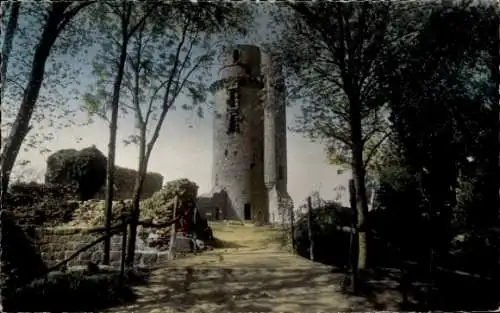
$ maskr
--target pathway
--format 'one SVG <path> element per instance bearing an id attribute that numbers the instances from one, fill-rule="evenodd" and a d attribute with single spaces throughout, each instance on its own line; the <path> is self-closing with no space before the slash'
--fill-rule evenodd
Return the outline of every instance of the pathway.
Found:
<path id="1" fill-rule="evenodd" d="M 224 242 L 225 248 L 217 249 L 173 261 L 153 271 L 149 284 L 134 288 L 139 297 L 137 302 L 108 310 L 108 312 L 139 312 L 143 313 L 178 312 L 316 312 L 398 310 L 395 306 L 381 307 L 374 303 L 388 301 L 377 297 L 388 296 L 393 300 L 397 298 L 395 292 L 384 292 L 380 295 L 375 295 L 370 301 L 364 298 L 347 296 L 340 291 L 340 282 L 344 277 L 340 274 L 333 274 L 330 267 L 310 261 L 283 251 L 275 240 L 279 231 L 267 226 L 259 227 L 247 224 L 243 226 L 224 223 L 213 223 L 214 236 Z"/>

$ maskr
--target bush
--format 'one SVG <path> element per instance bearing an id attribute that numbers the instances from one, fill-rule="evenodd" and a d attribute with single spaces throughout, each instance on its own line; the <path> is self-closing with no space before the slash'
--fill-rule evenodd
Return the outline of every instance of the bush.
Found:
<path id="1" fill-rule="evenodd" d="M 67 201 L 71 196 L 72 192 L 58 186 L 49 186 L 42 184 L 32 182 L 30 183 L 17 183 L 11 185 L 7 194 L 4 205 L 16 218 L 18 224 L 34 226 L 53 226 L 70 221 L 74 212 L 78 205 L 73 201 Z"/>
<path id="2" fill-rule="evenodd" d="M 181 212 L 176 213 L 182 213 L 182 210 L 186 209 L 186 204 L 190 201 L 196 202 L 198 188 L 197 184 L 187 179 L 178 179 L 167 183 L 161 190 L 153 194 L 150 198 L 146 199 L 141 202 L 141 216 L 154 222 L 161 223 L 172 219 L 174 200 L 177 195 Z"/>
<path id="3" fill-rule="evenodd" d="M 115 169 L 115 181 L 114 183 L 116 188 L 115 193 L 115 199 L 125 199 L 133 197 L 134 186 L 135 178 L 136 180 L 137 170 L 116 166 Z M 163 182 L 163 177 L 161 174 L 148 172 L 145 177 L 144 180 L 141 193 L 141 200 L 152 196 L 157 191 L 161 190 Z"/>
<path id="4" fill-rule="evenodd" d="M 140 202 L 140 206 L 141 210 L 140 215 L 140 220 L 149 220 L 155 223 L 162 223 L 172 219 L 174 201 L 175 195 L 179 196 L 179 204 L 187 203 L 187 201 L 196 199 L 198 186 L 193 182 L 186 179 L 181 179 L 169 182 L 159 191 L 153 194 L 153 196 Z M 102 226 L 104 222 L 104 200 L 89 200 L 80 203 L 78 207 L 74 212 L 72 224 L 77 224 L 91 226 Z M 131 212 L 132 200 L 113 201 L 112 221 L 119 222 L 122 212 L 127 213 Z"/>
<path id="5" fill-rule="evenodd" d="M 312 226 L 313 230 L 314 250 L 314 256 L 316 261 L 341 267 L 347 265 L 349 248 L 350 233 L 342 231 L 341 227 L 345 226 L 349 226 L 352 219 L 352 215 L 349 208 L 345 208 L 334 202 L 328 202 L 323 207 L 314 209 Z M 308 234 L 307 214 L 298 219 L 295 225 L 295 240 L 297 253 L 305 258 L 309 258 L 309 246 L 310 246 Z"/>
<path id="6" fill-rule="evenodd" d="M 82 201 L 90 199 L 101 189 L 105 182 L 106 176 L 106 157 L 94 146 L 78 151 L 74 149 L 66 149 L 60 150 L 50 155 L 47 161 L 47 168 L 45 178 L 45 183 L 49 185 L 62 186 L 70 186 L 74 187 L 75 195 Z"/>
<path id="7" fill-rule="evenodd" d="M 188 202 L 195 203 L 197 196 L 198 187 L 197 184 L 187 179 L 179 179 L 167 183 L 161 190 L 153 194 L 153 196 L 140 202 L 140 219 L 150 221 L 156 224 L 165 223 L 173 218 L 173 208 L 175 196 L 178 196 L 179 212 L 176 214 L 181 214 L 186 210 Z M 90 200 L 80 203 L 78 208 L 74 211 L 73 221 L 68 224 L 75 225 L 83 225 L 93 227 L 104 226 L 104 201 L 100 200 Z M 119 223 L 122 212 L 128 214 L 131 212 L 132 204 L 131 200 L 115 201 L 113 204 L 112 223 Z M 204 231 L 208 226 L 207 221 L 198 213 L 196 220 L 196 224 L 191 226 L 196 232 L 200 239 L 205 237 Z M 160 234 L 169 234 L 170 227 L 160 230 Z"/>
<path id="8" fill-rule="evenodd" d="M 96 227 L 104 226 L 105 200 L 89 200 L 88 201 L 80 202 L 77 208 L 74 212 L 72 221 L 67 224 L 74 225 Z M 131 211 L 132 205 L 132 200 L 124 200 L 122 201 L 113 201 L 113 205 L 112 218 L 111 223 L 113 224 L 121 222 L 121 217 L 122 213 L 129 215 Z"/>
<path id="9" fill-rule="evenodd" d="M 34 279 L 41 277 L 46 273 L 47 269 L 40 256 L 35 249 L 32 241 L 20 226 L 16 224 L 16 218 L 4 211 L 1 215 L 2 221 L 2 229 L 1 244 L 2 248 L 1 261 L 1 278 L 0 280 L 3 297 L 13 293 L 18 287 L 30 282 Z"/>
<path id="10" fill-rule="evenodd" d="M 120 280 L 119 273 L 109 272 L 98 273 L 89 276 L 77 272 L 69 273 L 55 272 L 49 274 L 46 278 L 38 279 L 18 289 L 16 293 L 8 297 L 4 297 L 4 309 L 7 311 L 22 311 L 29 312 L 41 311 L 45 312 L 64 311 L 72 311 L 77 312 L 92 311 L 113 305 L 134 300 L 135 296 L 125 280 Z"/>

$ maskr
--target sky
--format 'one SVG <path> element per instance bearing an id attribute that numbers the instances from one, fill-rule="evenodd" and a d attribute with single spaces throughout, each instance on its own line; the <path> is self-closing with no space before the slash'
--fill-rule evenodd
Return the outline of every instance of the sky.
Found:
<path id="1" fill-rule="evenodd" d="M 187 178 L 199 184 L 199 193 L 211 192 L 213 135 L 212 129 L 213 121 L 213 111 L 207 106 L 203 119 L 192 112 L 177 110 L 169 112 L 149 162 L 148 171 L 160 173 L 164 176 L 164 182 L 180 178 Z M 287 136 L 288 154 L 288 191 L 296 205 L 302 204 L 304 200 L 312 191 L 318 191 L 324 199 L 335 199 L 338 193 L 333 189 L 341 185 L 346 187 L 349 174 L 338 175 L 338 166 L 331 165 L 327 162 L 324 147 L 321 143 L 314 143 L 300 134 L 289 131 Z M 106 155 L 109 135 L 107 123 L 96 118 L 94 123 L 87 126 L 65 128 L 60 130 L 56 130 L 54 139 L 45 143 L 45 147 L 53 151 L 70 148 L 79 149 L 94 145 Z M 133 145 L 126 146 L 123 142 L 134 130 L 134 120 L 131 116 L 119 119 L 116 152 L 116 164 L 123 167 L 137 168 L 138 147 Z M 30 176 L 43 181 L 48 154 L 41 153 L 36 149 L 25 151 L 22 148 L 17 160 L 30 160 L 30 165 L 22 169 L 16 168 L 17 175 Z M 258 35 L 263 33 L 264 29 L 257 29 L 253 35 L 238 42 L 259 45 L 263 39 Z M 287 123 L 290 128 L 299 110 L 300 103 L 288 107 L 287 116 Z M 67 106 L 81 107 L 82 101 L 78 98 L 67 102 Z M 84 82 L 90 82 L 92 78 L 89 73 L 84 71 L 80 79 Z M 74 118 L 83 122 L 87 119 L 87 114 L 82 112 Z M 348 197 L 344 194 L 340 200 L 344 205 L 348 205 Z M 68 57 L 67 62 L 79 62 Z M 261 19 L 257 24 L 266 25 Z M 180 98 L 179 103 L 187 99 Z M 76 67 L 82 65 L 74 63 Z"/>

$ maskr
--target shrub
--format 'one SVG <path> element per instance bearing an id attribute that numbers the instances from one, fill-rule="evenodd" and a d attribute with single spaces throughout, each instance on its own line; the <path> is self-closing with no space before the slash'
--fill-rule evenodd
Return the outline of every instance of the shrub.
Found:
<path id="1" fill-rule="evenodd" d="M 76 210 L 74 212 L 72 221 L 68 224 L 75 225 L 83 225 L 93 227 L 99 227 L 104 225 L 105 200 L 87 200 L 89 201 L 80 202 Z M 126 215 L 130 214 L 131 210 L 132 200 L 124 200 L 122 201 L 113 201 L 112 221 L 111 222 L 112 224 L 119 223 L 122 213 L 125 213 Z"/>
<path id="2" fill-rule="evenodd" d="M 181 179 L 169 182 L 159 191 L 153 194 L 153 196 L 140 202 L 140 220 L 149 220 L 156 223 L 161 223 L 172 219 L 174 201 L 175 195 L 179 196 L 179 200 L 181 207 L 185 203 L 190 200 L 194 201 L 196 199 L 198 187 L 196 183 L 192 182 L 187 179 Z M 89 200 L 80 203 L 78 208 L 74 212 L 72 224 L 81 224 L 91 226 L 102 226 L 104 222 L 104 200 Z M 119 221 L 122 212 L 129 213 L 132 205 L 132 200 L 113 201 L 113 221 Z"/>
<path id="3" fill-rule="evenodd" d="M 0 280 L 3 299 L 8 295 L 13 294 L 18 287 L 31 281 L 36 278 L 41 277 L 46 273 L 47 269 L 40 256 L 37 252 L 31 240 L 20 226 L 16 224 L 16 218 L 4 211 L 1 215 L 2 221 L 2 229 L 1 244 L 2 248 L 1 261 L 1 278 Z"/>
<path id="4" fill-rule="evenodd" d="M 175 196 L 178 196 L 179 206 L 179 215 L 187 208 L 186 204 L 190 201 L 195 203 L 197 195 L 198 188 L 197 184 L 187 179 L 179 179 L 167 183 L 161 190 L 153 194 L 153 196 L 140 202 L 140 219 L 151 221 L 154 223 L 159 224 L 169 221 L 173 218 L 173 208 Z M 100 200 L 90 200 L 81 203 L 79 207 L 74 212 L 73 221 L 69 224 L 76 225 L 82 225 L 98 227 L 103 226 L 104 220 L 104 201 Z M 119 201 L 113 202 L 113 206 L 112 223 L 119 222 L 122 212 L 129 213 L 131 209 L 132 201 L 130 200 Z M 203 237 L 203 232 L 208 225 L 205 219 L 203 219 L 198 213 L 196 225 L 192 225 L 201 238 Z M 168 234 L 170 227 L 159 232 L 164 234 Z"/>
<path id="5" fill-rule="evenodd" d="M 47 168 L 45 178 L 45 183 L 49 185 L 64 186 L 73 186 L 75 191 L 75 195 L 82 201 L 89 199 L 97 193 L 103 186 L 106 178 L 106 157 L 94 146 L 78 151 L 74 149 L 66 149 L 60 150 L 50 155 L 47 161 Z"/>
<path id="6" fill-rule="evenodd" d="M 91 311 L 120 303 L 131 301 L 135 298 L 131 288 L 127 285 L 127 281 L 121 279 L 119 273 L 111 272 L 107 272 L 99 273 L 87 276 L 80 272 L 73 272 L 67 273 L 55 272 L 50 274 L 45 278 L 37 279 L 26 285 L 17 289 L 17 292 L 9 297 L 4 299 L 4 309 L 8 311 L 22 311 L 29 312 L 42 311 L 47 312 L 52 311 L 72 311 L 76 312 Z"/>
<path id="7" fill-rule="evenodd" d="M 143 217 L 159 223 L 167 221 L 172 218 L 172 211 L 175 197 L 178 196 L 179 205 L 182 210 L 186 208 L 185 204 L 189 201 L 195 201 L 197 197 L 198 188 L 197 184 L 187 179 L 178 179 L 167 183 L 161 190 L 155 193 L 149 198 L 141 202 L 141 213 Z"/>
<path id="8" fill-rule="evenodd" d="M 328 202 L 320 208 L 314 209 L 312 225 L 314 245 L 314 254 L 315 260 L 322 263 L 335 265 L 341 267 L 347 265 L 349 248 L 350 233 L 341 230 L 341 226 L 349 226 L 352 216 L 349 208 L 345 208 L 334 202 Z M 309 258 L 309 248 L 310 246 L 308 234 L 307 215 L 304 215 L 297 220 L 295 226 L 295 240 L 297 253 L 305 258 Z"/>
<path id="9" fill-rule="evenodd" d="M 4 205 L 16 218 L 17 224 L 36 226 L 53 226 L 70 221 L 74 211 L 79 205 L 73 201 L 67 201 L 71 196 L 71 192 L 63 188 L 56 186 L 49 186 L 42 184 L 32 182 L 30 183 L 18 183 L 11 185 L 6 197 Z"/>
<path id="10" fill-rule="evenodd" d="M 116 166 L 115 169 L 115 199 L 124 199 L 131 198 L 133 194 L 134 188 L 134 184 L 137 174 L 137 170 Z M 152 196 L 157 191 L 161 190 L 163 182 L 163 176 L 157 173 L 148 172 L 145 177 L 144 180 L 141 193 L 141 199 L 145 199 Z"/>

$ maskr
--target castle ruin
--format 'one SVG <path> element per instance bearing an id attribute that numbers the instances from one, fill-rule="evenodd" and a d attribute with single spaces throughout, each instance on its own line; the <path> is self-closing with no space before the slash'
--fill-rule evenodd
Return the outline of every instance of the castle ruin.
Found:
<path id="1" fill-rule="evenodd" d="M 238 45 L 224 50 L 219 59 L 222 66 L 219 72 L 219 78 L 212 87 L 215 97 L 213 167 L 212 178 L 212 193 L 200 196 L 198 204 L 200 211 L 215 218 L 222 218 L 232 220 L 251 220 L 262 223 L 281 223 L 291 201 L 287 191 L 286 107 L 284 78 L 281 68 L 270 52 L 262 52 L 258 47 L 250 45 Z"/>

